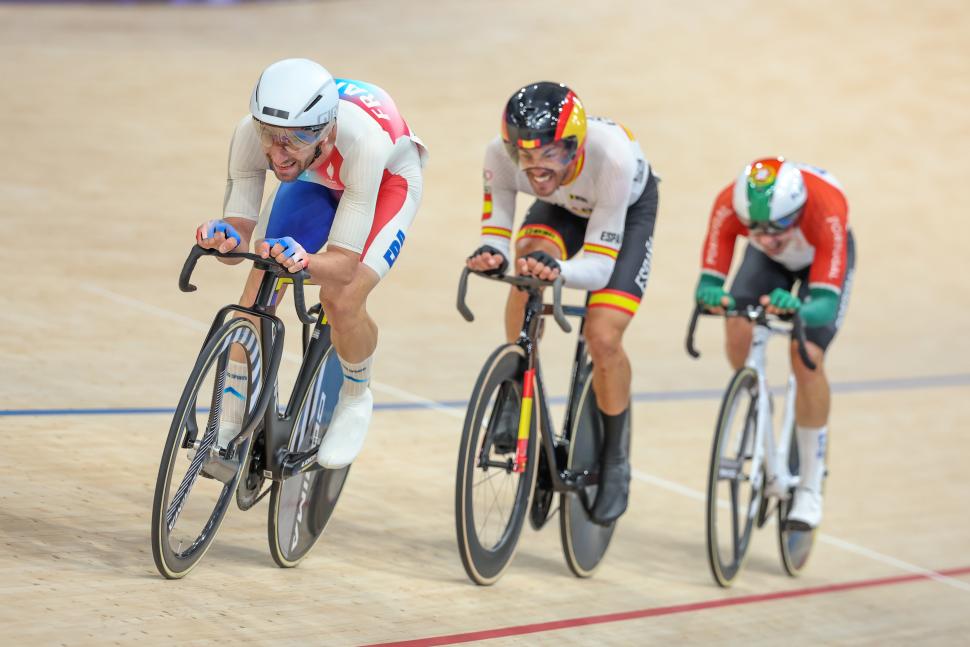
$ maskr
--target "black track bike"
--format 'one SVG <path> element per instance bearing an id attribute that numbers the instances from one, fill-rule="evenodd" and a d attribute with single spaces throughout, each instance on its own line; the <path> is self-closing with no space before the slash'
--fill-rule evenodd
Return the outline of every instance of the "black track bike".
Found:
<path id="1" fill-rule="evenodd" d="M 455 505 L 457 540 L 462 563 L 470 579 L 481 586 L 496 582 L 512 560 L 526 517 L 537 531 L 552 517 L 555 495 L 559 493 L 560 531 L 564 555 L 569 568 L 578 578 L 592 575 L 607 551 L 616 523 L 603 526 L 592 521 L 590 513 L 596 498 L 603 430 L 592 386 L 592 368 L 583 334 L 586 308 L 561 304 L 561 278 L 552 283 L 529 277 L 491 276 L 465 269 L 460 279 L 457 308 L 468 322 L 474 318 L 465 301 L 469 273 L 507 283 L 529 293 L 518 341 L 498 347 L 484 363 L 469 401 L 458 456 Z M 565 333 L 573 330 L 566 316 L 578 317 L 580 322 L 564 423 L 559 434 L 552 425 L 538 354 L 543 316 L 551 314 Z M 542 289 L 552 286 L 553 304 L 543 304 Z"/>
<path id="2" fill-rule="evenodd" d="M 306 311 L 302 292 L 307 273 L 291 274 L 273 260 L 248 253 L 221 254 L 194 245 L 182 269 L 178 287 L 187 293 L 196 289 L 189 281 L 199 257 L 210 255 L 248 259 L 265 272 L 253 307 L 226 305 L 216 315 L 181 396 L 166 439 L 157 477 L 152 513 L 151 540 L 154 560 L 159 573 L 170 580 L 184 577 L 205 554 L 234 499 L 240 509 L 248 510 L 269 493 L 268 536 L 272 558 L 281 567 L 295 567 L 307 554 L 327 526 L 350 469 L 324 470 L 315 461 L 316 451 L 330 423 L 342 381 L 342 371 L 330 340 L 330 328 L 319 304 Z M 284 325 L 273 313 L 286 284 L 292 284 L 297 314 L 303 326 L 303 360 L 289 401 L 284 408 L 277 403 L 277 375 L 283 351 Z M 222 449 L 217 442 L 224 397 L 245 397 L 246 416 L 240 432 Z M 248 369 L 248 393 L 239 395 L 226 385 L 226 367 L 231 353 L 236 362 L 243 356 Z"/>

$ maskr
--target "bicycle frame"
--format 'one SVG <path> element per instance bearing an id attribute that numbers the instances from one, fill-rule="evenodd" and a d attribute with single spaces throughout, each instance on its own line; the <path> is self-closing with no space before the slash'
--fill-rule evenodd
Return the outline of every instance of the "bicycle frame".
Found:
<path id="1" fill-rule="evenodd" d="M 312 386 L 312 372 L 317 362 L 331 346 L 330 328 L 326 316 L 318 306 L 306 312 L 302 290 L 305 273 L 289 276 L 280 276 L 282 268 L 274 262 L 249 253 L 231 253 L 222 256 L 246 258 L 255 262 L 255 268 L 265 270 L 253 305 L 249 307 L 234 304 L 225 306 L 218 311 L 206 336 L 206 343 L 219 329 L 233 312 L 256 318 L 259 322 L 261 363 L 249 388 L 249 398 L 256 397 L 256 401 L 241 430 L 225 449 L 223 456 L 213 456 L 212 461 L 225 464 L 226 469 L 236 470 L 232 462 L 236 451 L 254 434 L 261 422 L 266 436 L 263 460 L 263 476 L 278 482 L 297 474 L 323 469 L 315 460 L 316 449 L 304 452 L 288 452 L 288 443 L 296 422 L 295 415 L 301 398 Z M 294 284 L 294 299 L 298 315 L 304 327 L 302 338 L 304 357 L 286 408 L 282 414 L 278 410 L 276 381 L 284 347 L 285 327 L 273 313 L 285 284 Z M 196 288 L 188 282 L 197 259 L 203 255 L 214 255 L 213 251 L 195 247 L 186 262 L 180 278 L 180 288 L 184 291 L 192 291 Z"/>
<path id="2" fill-rule="evenodd" d="M 767 484 L 766 495 L 788 499 L 790 488 L 798 484 L 798 477 L 790 473 L 788 456 L 792 440 L 795 417 L 794 411 L 796 387 L 794 374 L 790 374 L 787 385 L 781 435 L 777 445 L 775 440 L 768 385 L 765 371 L 767 342 L 774 335 L 794 336 L 802 362 L 811 370 L 815 370 L 815 364 L 808 355 L 803 322 L 797 314 L 791 318 L 791 327 L 777 327 L 761 306 L 753 303 L 724 314 L 726 316 L 739 316 L 753 323 L 752 340 L 745 366 L 754 370 L 757 374 L 759 394 L 765 394 L 757 400 L 757 421 L 753 460 L 754 469 L 752 480 L 757 488 Z M 688 354 L 695 358 L 700 356 L 693 343 L 697 323 L 700 316 L 707 313 L 701 306 L 696 305 L 689 324 L 686 345 Z M 762 483 L 761 468 L 764 464 L 768 483 Z"/>
<path id="3" fill-rule="evenodd" d="M 753 458 L 755 486 L 760 488 L 761 465 L 764 465 L 767 478 L 767 494 L 781 498 L 788 498 L 791 487 L 797 485 L 798 477 L 793 475 L 789 468 L 788 457 L 794 424 L 794 411 L 796 384 L 794 374 L 789 374 L 786 391 L 780 438 L 776 445 L 773 423 L 773 417 L 769 397 L 759 397 L 757 403 L 757 420 L 754 457 Z M 744 366 L 754 370 L 757 374 L 759 394 L 770 394 L 766 376 L 766 351 L 768 339 L 776 335 L 788 335 L 789 331 L 781 330 L 759 323 L 754 326 L 751 347 Z"/>
<path id="4" fill-rule="evenodd" d="M 502 281 L 527 290 L 529 294 L 525 307 L 522 327 L 515 344 L 523 349 L 526 359 L 526 368 L 523 379 L 522 407 L 520 415 L 516 452 L 512 465 L 513 471 L 522 472 L 526 467 L 526 454 L 533 416 L 536 416 L 536 425 L 541 445 L 538 460 L 545 460 L 555 492 L 580 491 L 598 481 L 598 476 L 588 472 L 576 473 L 558 467 L 566 462 L 575 401 L 579 394 L 581 370 L 587 356 L 584 332 L 586 308 L 581 306 L 564 306 L 561 302 L 561 279 L 551 283 L 527 277 L 500 276 L 494 277 L 471 271 L 465 268 L 459 286 L 458 309 L 469 322 L 474 318 L 464 301 L 468 273 L 475 273 L 490 279 Z M 551 314 L 565 332 L 572 332 L 566 316 L 580 317 L 580 327 L 571 374 L 563 432 L 559 439 L 554 435 L 538 353 L 541 317 Z M 541 289 L 547 286 L 554 287 L 553 304 L 544 304 Z"/>

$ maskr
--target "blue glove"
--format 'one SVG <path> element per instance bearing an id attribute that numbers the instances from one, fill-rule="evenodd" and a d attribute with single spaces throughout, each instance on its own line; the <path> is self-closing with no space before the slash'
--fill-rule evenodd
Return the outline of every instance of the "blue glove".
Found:
<path id="1" fill-rule="evenodd" d="M 283 249 L 274 259 L 286 268 L 289 272 L 294 273 L 309 266 L 308 255 L 305 249 L 296 241 L 290 236 L 279 238 L 266 238 L 263 242 L 269 246 L 269 253 L 272 254 L 272 250 L 274 246 L 278 245 Z"/>
<path id="2" fill-rule="evenodd" d="M 225 252 L 231 251 L 241 244 L 242 240 L 240 235 L 231 224 L 223 220 L 209 220 L 198 227 L 196 237 L 199 244 L 205 247 L 212 248 L 219 247 L 214 239 L 217 233 L 222 233 L 226 240 L 235 239 L 236 244 Z M 209 245 L 202 245 L 203 241 L 209 241 Z"/>

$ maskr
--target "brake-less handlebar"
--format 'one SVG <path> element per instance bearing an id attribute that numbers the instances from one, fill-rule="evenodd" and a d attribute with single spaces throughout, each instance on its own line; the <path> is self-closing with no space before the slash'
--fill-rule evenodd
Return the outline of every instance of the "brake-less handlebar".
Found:
<path id="1" fill-rule="evenodd" d="M 698 321 L 701 315 L 710 316 L 739 317 L 744 318 L 759 325 L 770 326 L 770 321 L 785 321 L 791 323 L 792 329 L 798 348 L 798 352 L 805 366 L 811 370 L 816 370 L 816 365 L 811 359 L 807 351 L 803 319 L 797 312 L 792 315 L 782 316 L 775 315 L 769 320 L 769 314 L 763 305 L 757 302 L 736 303 L 735 308 L 726 311 L 722 314 L 709 312 L 700 304 L 696 304 L 689 323 L 686 341 L 686 349 L 689 355 L 698 359 L 700 355 L 694 344 L 694 337 Z"/>
<path id="2" fill-rule="evenodd" d="M 550 282 L 533 277 L 510 275 L 491 275 L 483 272 L 472 270 L 466 267 L 463 271 L 459 283 L 457 301 L 457 308 L 467 322 L 474 321 L 474 316 L 466 303 L 467 284 L 469 275 L 474 274 L 487 279 L 507 283 L 528 291 L 533 291 L 537 292 L 546 287 L 552 286 L 553 290 L 553 316 L 560 328 L 567 333 L 571 332 L 572 328 L 564 312 L 562 304 L 562 294 L 563 280 L 561 276 Z"/>
<path id="3" fill-rule="evenodd" d="M 311 325 L 315 323 L 313 315 L 306 310 L 303 289 L 303 282 L 311 277 L 304 269 L 295 273 L 291 273 L 273 259 L 263 257 L 257 254 L 246 252 L 235 252 L 221 253 L 214 249 L 206 249 L 194 244 L 180 272 L 179 287 L 182 292 L 191 292 L 196 290 L 196 286 L 190 282 L 191 277 L 199 258 L 203 256 L 218 256 L 224 258 L 241 258 L 253 261 L 256 268 L 277 276 L 292 279 L 294 288 L 294 302 L 297 315 L 302 323 Z"/>

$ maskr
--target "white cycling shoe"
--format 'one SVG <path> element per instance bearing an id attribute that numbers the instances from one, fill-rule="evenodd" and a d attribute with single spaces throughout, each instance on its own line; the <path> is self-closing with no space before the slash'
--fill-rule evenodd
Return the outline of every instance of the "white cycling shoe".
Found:
<path id="1" fill-rule="evenodd" d="M 787 523 L 790 529 L 806 531 L 818 528 L 822 518 L 822 494 L 816 490 L 798 487 L 795 492 L 792 506 L 788 514 Z"/>
<path id="2" fill-rule="evenodd" d="M 360 452 L 368 431 L 373 409 L 373 397 L 369 388 L 364 393 L 352 396 L 341 394 L 335 409 L 333 418 L 319 448 L 316 459 L 321 466 L 328 469 L 339 469 L 351 464 Z"/>

